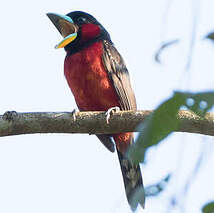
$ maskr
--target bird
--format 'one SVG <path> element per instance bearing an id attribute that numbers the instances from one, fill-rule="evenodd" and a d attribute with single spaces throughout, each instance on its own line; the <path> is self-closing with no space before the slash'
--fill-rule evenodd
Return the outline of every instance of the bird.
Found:
<path id="1" fill-rule="evenodd" d="M 74 11 L 64 15 L 53 13 L 47 13 L 48 17 L 55 26 L 63 38 L 54 48 L 64 48 L 66 52 L 66 56 L 64 62 L 64 74 L 68 84 L 72 92 L 77 105 L 80 111 L 108 111 L 116 107 L 122 110 L 137 110 L 136 99 L 131 84 L 128 70 L 122 57 L 113 43 L 109 34 L 103 26 L 91 15 L 82 11 Z M 127 133 L 105 134 L 96 135 L 106 148 L 113 152 L 114 152 L 116 147 L 124 184 L 127 199 L 129 204 L 132 209 L 136 208 L 134 201 L 135 194 L 140 190 L 143 192 L 139 200 L 139 204 L 144 208 L 145 202 L 145 196 L 142 176 L 140 166 L 130 161 L 126 154 L 129 147 L 134 141 L 134 134 L 128 131 Z"/>

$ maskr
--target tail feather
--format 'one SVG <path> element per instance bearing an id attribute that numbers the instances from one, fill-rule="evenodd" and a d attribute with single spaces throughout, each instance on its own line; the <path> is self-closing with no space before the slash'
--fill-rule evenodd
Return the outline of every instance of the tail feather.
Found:
<path id="1" fill-rule="evenodd" d="M 139 165 L 134 165 L 128 160 L 126 156 L 117 149 L 118 156 L 123 177 L 126 194 L 127 199 L 132 209 L 134 209 L 137 207 L 138 201 L 143 208 L 144 208 L 145 204 L 145 195 L 144 190 L 143 181 Z M 140 196 L 141 197 L 138 197 L 137 198 L 137 203 L 135 199 L 136 197 L 135 195 L 138 193 L 138 196 L 139 196 L 139 191 L 141 191 Z"/>

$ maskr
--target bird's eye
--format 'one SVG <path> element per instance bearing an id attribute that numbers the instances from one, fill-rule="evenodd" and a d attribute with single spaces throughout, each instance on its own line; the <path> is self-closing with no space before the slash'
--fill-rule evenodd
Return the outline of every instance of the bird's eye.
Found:
<path id="1" fill-rule="evenodd" d="M 80 17 L 76 20 L 80 23 L 85 23 L 86 22 L 86 18 L 82 17 Z"/>

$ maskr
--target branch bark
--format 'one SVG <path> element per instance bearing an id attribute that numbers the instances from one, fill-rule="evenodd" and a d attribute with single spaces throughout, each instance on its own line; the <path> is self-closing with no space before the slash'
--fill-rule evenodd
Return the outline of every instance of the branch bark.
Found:
<path id="1" fill-rule="evenodd" d="M 132 132 L 136 131 L 137 126 L 147 118 L 153 111 L 151 110 L 147 110 L 143 111 L 139 111 L 135 112 L 131 111 L 125 111 L 115 112 L 111 117 L 107 125 L 105 112 L 79 112 L 75 113 L 76 120 L 71 112 L 41 112 L 27 113 L 7 112 L 3 115 L 0 115 L 0 137 L 5 136 L 25 134 L 42 133 L 75 133 L 98 134 L 103 134 L 101 133 L 109 134 L 121 132 Z M 181 125 L 177 132 L 182 132 L 197 133 L 207 135 L 214 136 L 214 114 L 210 113 L 206 114 L 205 118 L 201 118 L 195 114 L 189 111 L 179 111 L 178 116 L 179 121 L 180 119 Z"/>

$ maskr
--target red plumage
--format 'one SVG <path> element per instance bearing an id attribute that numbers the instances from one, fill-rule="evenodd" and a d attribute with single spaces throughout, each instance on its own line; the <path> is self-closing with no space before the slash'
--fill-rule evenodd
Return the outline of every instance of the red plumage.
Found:
<path id="1" fill-rule="evenodd" d="M 107 73 L 104 67 L 102 62 L 103 46 L 102 42 L 96 42 L 90 46 L 74 54 L 66 56 L 64 64 L 64 73 L 67 80 L 69 86 L 75 98 L 76 103 L 80 110 L 89 111 L 105 111 L 114 106 L 119 106 L 117 95 L 115 89 L 113 88 Z"/>
<path id="2" fill-rule="evenodd" d="M 122 110 L 136 110 L 136 102 L 130 81 L 128 71 L 122 58 L 114 46 L 107 31 L 104 28 L 95 18 L 88 14 L 83 12 L 78 11 L 70 13 L 65 17 L 53 14 L 48 15 L 61 34 L 66 36 L 77 31 L 77 39 L 65 46 L 65 49 L 67 53 L 64 64 L 64 73 L 69 86 L 73 94 L 78 107 L 82 111 L 106 111 L 110 108 L 118 106 Z M 132 203 L 133 196 L 136 190 L 142 189 L 143 192 L 143 183 L 139 165 L 132 164 L 126 156 L 126 152 L 133 141 L 133 133 L 119 133 L 111 135 L 97 135 L 101 142 L 111 151 L 113 151 L 111 137 L 113 137 L 115 142 L 122 172 L 127 198 L 132 208 L 137 208 Z M 140 203 L 144 208 L 145 198 L 143 194 Z"/>
<path id="3" fill-rule="evenodd" d="M 102 58 L 103 52 L 103 42 L 99 41 L 84 49 L 74 54 L 66 56 L 64 64 L 64 73 L 69 86 L 74 96 L 76 103 L 78 107 L 81 111 L 107 111 L 110 107 L 120 106 L 119 100 L 116 92 L 110 80 L 103 64 Z M 124 133 L 122 134 L 117 134 L 113 135 L 118 148 L 121 152 L 125 153 L 131 141 L 130 134 L 132 133 Z"/>

